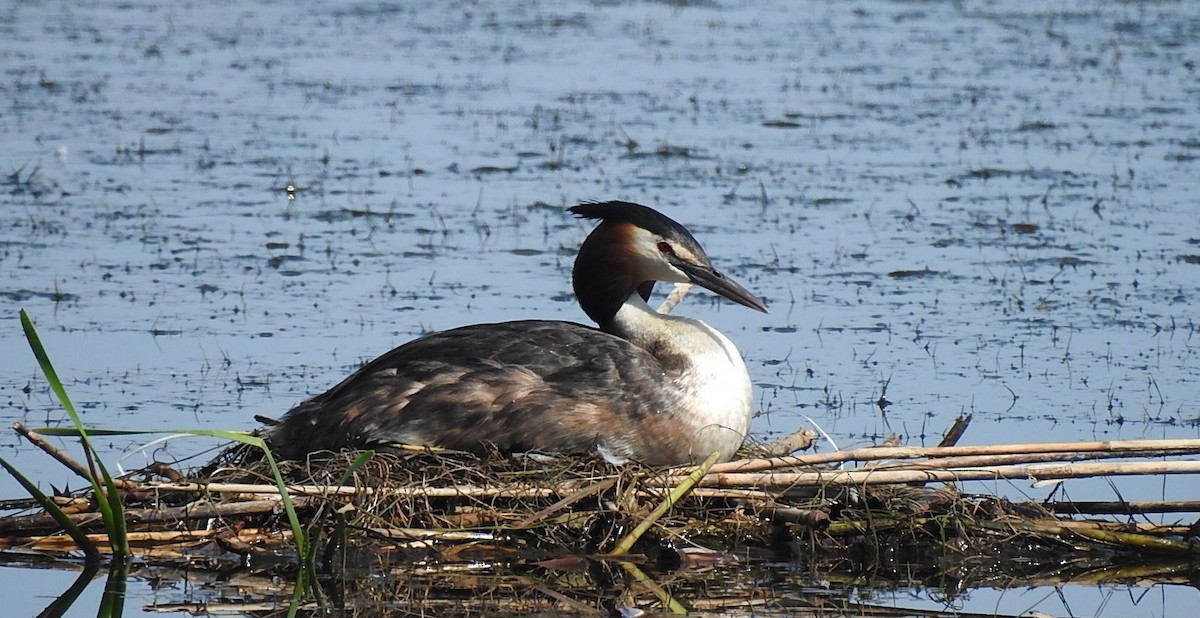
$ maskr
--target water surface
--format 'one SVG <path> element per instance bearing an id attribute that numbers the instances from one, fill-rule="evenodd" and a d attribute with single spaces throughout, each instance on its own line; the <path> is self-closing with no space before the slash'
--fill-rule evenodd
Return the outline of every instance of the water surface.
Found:
<path id="1" fill-rule="evenodd" d="M 21 336 L 17 310 L 29 310 L 74 400 L 92 425 L 146 429 L 254 427 L 253 414 L 274 416 L 331 385 L 359 363 L 424 332 L 470 323 L 531 317 L 584 321 L 569 292 L 570 261 L 589 227 L 563 211 L 582 200 L 625 199 L 654 206 L 690 227 L 717 264 L 768 301 L 767 316 L 694 292 L 681 310 L 723 330 L 743 349 L 760 399 L 754 432 L 765 439 L 816 422 L 843 448 L 876 443 L 895 433 L 908 444 L 933 443 L 960 413 L 975 415 L 963 444 L 1198 436 L 1200 379 L 1195 308 L 1200 278 L 1200 233 L 1195 206 L 1200 148 L 1200 10 L 1173 2 L 917 3 L 878 0 L 859 3 L 477 3 L 10 3 L 0 8 L 0 172 L 0 418 L 41 427 L 65 422 Z M 1148 595 L 1075 596 L 1073 611 L 1091 602 L 1096 615 L 1163 615 L 1191 591 L 1165 588 Z M 80 484 L 13 434 L 0 434 L 4 456 L 45 485 Z M 1195 477 L 1120 483 L 1125 499 L 1197 499 Z M 1065 613 L 1060 598 L 974 593 L 972 609 Z M 1080 481 L 1059 488 L 1073 498 L 1114 499 L 1108 484 Z M 1053 489 L 994 483 L 978 489 L 1040 500 Z M 197 452 L 202 444 L 182 441 L 153 452 L 166 460 Z M 113 461 L 137 442 L 113 438 L 102 445 Z M 3 476 L 0 496 L 21 495 L 13 479 Z M 30 578 L 7 569 L 8 587 Z"/>

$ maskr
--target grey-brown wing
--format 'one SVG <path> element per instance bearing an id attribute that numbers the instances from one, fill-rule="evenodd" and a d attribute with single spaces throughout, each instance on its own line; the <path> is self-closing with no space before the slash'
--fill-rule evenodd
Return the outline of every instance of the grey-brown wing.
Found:
<path id="1" fill-rule="evenodd" d="M 269 439 L 279 456 L 297 459 L 309 452 L 347 447 L 366 448 L 395 443 L 426 444 L 473 451 L 491 447 L 506 451 L 584 452 L 602 443 L 624 456 L 677 449 L 675 437 L 652 426 L 661 420 L 655 412 L 670 404 L 655 387 L 665 378 L 657 360 L 649 353 L 618 337 L 578 324 L 544 321 L 520 321 L 468 326 L 415 339 L 372 361 L 330 390 L 296 406 L 271 433 Z"/>

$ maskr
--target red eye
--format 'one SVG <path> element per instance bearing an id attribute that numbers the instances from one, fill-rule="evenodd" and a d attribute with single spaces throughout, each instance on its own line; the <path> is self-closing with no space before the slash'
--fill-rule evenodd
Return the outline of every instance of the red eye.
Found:
<path id="1" fill-rule="evenodd" d="M 669 243 L 665 242 L 658 242 L 657 247 L 661 254 L 669 256 L 674 256 L 675 254 L 673 249 Z"/>

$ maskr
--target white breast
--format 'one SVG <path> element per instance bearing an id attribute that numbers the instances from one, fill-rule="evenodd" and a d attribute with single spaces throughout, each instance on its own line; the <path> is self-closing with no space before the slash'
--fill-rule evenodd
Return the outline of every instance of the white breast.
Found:
<path id="1" fill-rule="evenodd" d="M 693 426 L 695 453 L 700 460 L 714 451 L 720 451 L 723 459 L 728 459 L 742 444 L 749 431 L 753 399 L 751 382 L 741 354 L 727 337 L 702 321 L 691 318 L 658 314 L 634 294 L 618 312 L 614 321 L 632 343 L 652 342 L 690 360 L 690 366 L 675 378 L 672 385 L 678 392 L 679 409 L 672 412 L 678 420 Z"/>

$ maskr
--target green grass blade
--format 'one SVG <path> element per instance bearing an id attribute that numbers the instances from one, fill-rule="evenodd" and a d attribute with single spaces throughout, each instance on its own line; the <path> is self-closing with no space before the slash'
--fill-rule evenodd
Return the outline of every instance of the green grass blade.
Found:
<path id="1" fill-rule="evenodd" d="M 26 338 L 51 388 L 55 393 L 74 424 L 74 432 L 81 440 L 88 460 L 103 478 L 106 487 L 102 488 L 94 472 L 91 479 L 98 506 L 104 519 L 114 551 L 114 561 L 123 562 L 129 554 L 129 550 L 123 506 L 111 475 L 101 461 L 94 456 L 95 451 L 88 438 L 88 433 L 69 398 L 27 313 L 21 309 L 20 318 Z M 184 430 L 175 433 L 215 437 L 235 441 L 253 446 L 262 450 L 274 476 L 294 537 L 302 572 L 310 557 L 310 546 L 307 534 L 301 525 L 283 477 L 278 465 L 264 440 L 248 433 L 218 430 Z M 97 430 L 103 435 L 124 435 L 144 433 L 164 433 L 160 431 L 113 430 Z M 48 435 L 67 435 L 61 427 L 39 432 Z"/>
<path id="2" fill-rule="evenodd" d="M 255 438 L 258 442 L 258 446 L 262 449 L 278 486 L 282 502 L 292 528 L 298 554 L 302 564 L 308 560 L 310 555 L 310 549 L 308 541 L 308 536 L 301 525 L 291 500 L 290 494 L 277 463 L 270 450 L 261 438 Z"/>
<path id="3" fill-rule="evenodd" d="M 124 508 L 120 493 L 112 477 L 98 460 L 107 490 L 104 497 L 108 505 L 108 512 L 112 514 L 106 522 L 110 544 L 113 548 L 116 561 L 123 562 L 124 558 L 131 555 L 127 532 L 127 523 L 124 516 Z"/>
<path id="4" fill-rule="evenodd" d="M 53 366 L 27 313 L 22 309 L 19 313 L 22 326 L 27 340 L 43 373 L 47 379 L 51 388 L 59 399 L 62 405 L 77 426 L 82 424 Z"/>
<path id="5" fill-rule="evenodd" d="M 55 393 L 77 429 L 88 461 L 93 472 L 90 479 L 97 499 L 97 506 L 103 518 L 114 554 L 114 560 L 121 561 L 126 559 L 129 550 L 125 524 L 123 507 L 111 476 L 104 465 L 95 455 L 95 451 L 90 442 L 83 424 L 68 396 L 27 313 L 22 309 L 20 313 L 20 319 L 24 333 L 34 355 L 51 388 Z M 102 488 L 96 473 L 97 468 L 106 486 Z"/>
<path id="6" fill-rule="evenodd" d="M 225 430 L 182 429 L 178 430 L 143 430 L 86 428 L 81 425 L 76 427 L 39 428 L 33 431 L 43 435 L 60 436 L 110 435 L 132 435 L 169 433 L 211 437 L 238 442 L 258 448 L 264 452 L 280 492 L 285 511 L 297 542 L 297 551 L 303 555 L 307 550 L 307 539 L 291 501 L 287 486 L 278 467 L 264 440 L 249 432 Z M 374 453 L 365 451 L 352 465 L 347 473 L 351 473 L 366 462 Z"/>
<path id="7" fill-rule="evenodd" d="M 33 483 L 6 460 L 0 456 L 0 463 L 24 488 L 30 495 L 51 516 L 76 543 L 85 554 L 89 561 L 97 560 L 100 554 L 95 545 L 70 517 Z"/>
<path id="8" fill-rule="evenodd" d="M 291 527 L 298 558 L 299 568 L 293 602 L 289 610 L 289 617 L 295 616 L 299 605 L 297 601 L 303 594 L 310 584 L 312 577 L 311 565 L 313 564 L 314 554 L 308 533 L 301 524 L 291 499 L 285 480 L 269 447 L 262 438 L 242 435 L 230 437 L 239 442 L 255 446 L 261 449 L 270 468 L 279 490 L 281 499 Z"/>
<path id="9" fill-rule="evenodd" d="M 216 437 L 231 440 L 261 449 L 270 468 L 280 494 L 281 499 L 290 524 L 302 566 L 309 555 L 308 537 L 305 532 L 293 505 L 286 483 L 278 464 L 265 441 L 261 438 L 244 432 L 240 432 L 221 430 L 184 430 L 177 433 Z"/>
<path id="10" fill-rule="evenodd" d="M 297 578 L 292 597 L 289 604 L 287 618 L 297 618 L 299 615 L 299 611 L 302 604 L 304 592 L 308 585 L 311 574 L 307 568 L 302 568 Z"/>
<path id="11" fill-rule="evenodd" d="M 343 486 L 352 477 L 355 472 L 373 458 L 375 454 L 375 451 L 365 451 L 360 453 L 344 473 L 339 480 L 338 485 Z"/>

